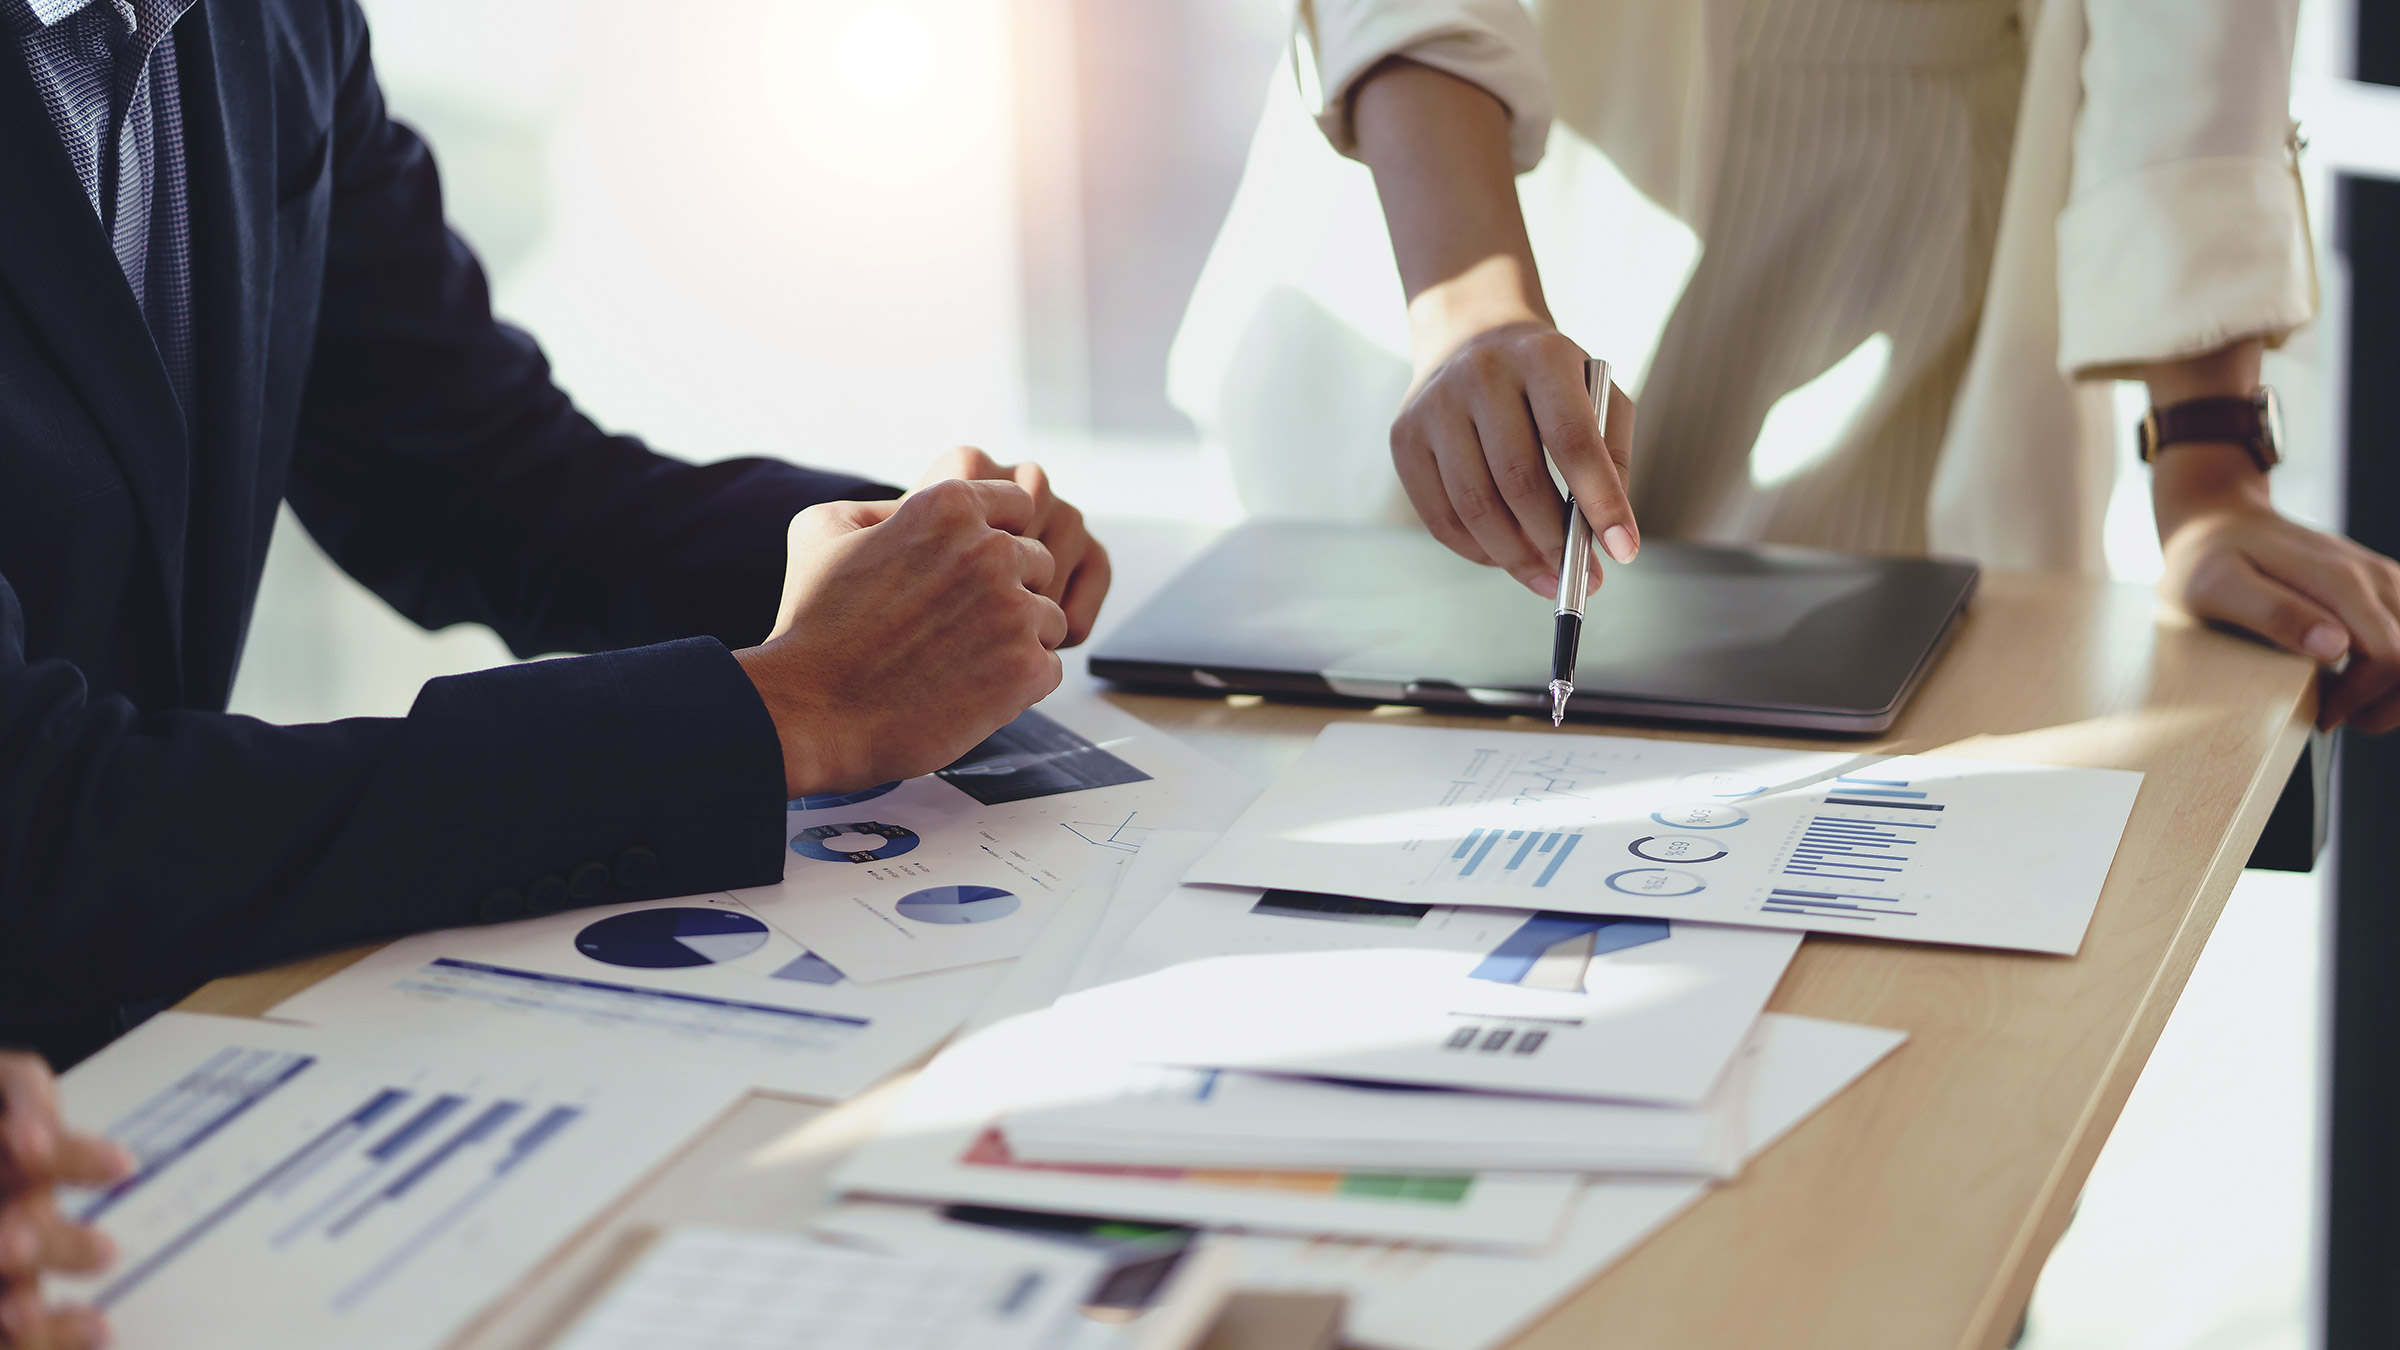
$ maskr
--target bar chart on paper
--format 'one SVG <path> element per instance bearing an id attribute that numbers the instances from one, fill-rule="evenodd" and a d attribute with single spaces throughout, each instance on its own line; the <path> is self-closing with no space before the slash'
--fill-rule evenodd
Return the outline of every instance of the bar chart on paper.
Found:
<path id="1" fill-rule="evenodd" d="M 2077 950 L 2139 792 L 2140 774 L 2079 766 L 1588 737 L 1464 729 L 1338 724 L 1328 729 L 1186 875 L 1194 883 L 1347 894 L 1389 902 L 1481 904 L 1823 931 L 2062 953 Z"/>
<path id="2" fill-rule="evenodd" d="M 61 1080 L 63 1107 L 128 1142 L 139 1164 L 131 1177 L 106 1191 L 62 1197 L 117 1243 L 118 1259 L 105 1272 L 59 1279 L 58 1296 L 105 1309 L 121 1344 L 194 1350 L 256 1350 L 264 1345 L 386 1350 L 441 1344 L 458 1325 L 726 1106 L 725 1076 L 664 1066 L 629 1077 L 620 1056 L 525 1050 L 475 1038 L 350 1033 L 169 1012 L 113 1044 Z"/>
<path id="3" fill-rule="evenodd" d="M 309 1057 L 230 1049 L 169 1087 L 112 1127 L 144 1142 L 137 1173 L 81 1212 L 97 1216 L 137 1199 L 156 1200 L 184 1218 L 142 1245 L 132 1245 L 92 1301 L 104 1311 L 126 1300 L 211 1244 L 234 1244 L 331 1272 L 329 1308 L 339 1315 L 358 1308 L 507 1184 L 520 1167 L 577 1122 L 582 1106 L 387 1086 L 368 1091 L 347 1111 L 282 1152 L 247 1156 L 229 1179 L 227 1159 L 179 1167 L 235 1113 L 217 1112 L 209 1081 L 224 1069 L 282 1069 L 245 1078 L 250 1103 L 261 1101 L 312 1065 Z"/>

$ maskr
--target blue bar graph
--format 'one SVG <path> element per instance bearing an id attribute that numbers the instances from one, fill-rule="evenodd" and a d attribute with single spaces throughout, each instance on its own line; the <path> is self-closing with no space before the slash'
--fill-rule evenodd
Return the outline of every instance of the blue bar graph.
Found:
<path id="1" fill-rule="evenodd" d="M 129 1176 L 68 1211 L 79 1223 L 91 1223 L 314 1064 L 314 1056 L 228 1047 L 112 1125 L 104 1133 L 134 1154 L 138 1168 Z"/>
<path id="2" fill-rule="evenodd" d="M 1538 878 L 1533 884 L 1537 887 L 1547 887 L 1556 875 L 1582 836 L 1578 835 L 1568 835 L 1559 841 L 1559 846 Z"/>
<path id="3" fill-rule="evenodd" d="M 439 1094 L 362 1154 L 364 1165 L 349 1179 L 285 1225 L 270 1240 L 275 1249 L 282 1250 L 317 1225 L 324 1216 L 344 1206 L 419 1141 L 465 1104 L 468 1098 L 457 1094 Z"/>
<path id="4" fill-rule="evenodd" d="M 1508 863 L 1507 870 L 1514 870 L 1521 866 L 1534 852 L 1544 837 L 1541 832 L 1526 832 L 1522 843 Z"/>
<path id="5" fill-rule="evenodd" d="M 1472 856 L 1458 874 L 1463 878 L 1471 876 L 1493 849 L 1503 836 L 1502 831 L 1496 830 L 1481 831 L 1482 837 L 1481 842 Z"/>
<path id="6" fill-rule="evenodd" d="M 1771 890 L 1761 909 L 1771 912 L 1870 922 L 1879 915 L 1915 916 L 1918 912 L 1899 908 L 1899 902 L 1889 898 L 1863 894 L 1778 888 Z"/>
<path id="7" fill-rule="evenodd" d="M 580 1107 L 554 1106 L 510 1143 L 508 1150 L 496 1161 L 488 1175 L 410 1236 L 394 1246 L 386 1256 L 335 1296 L 334 1308 L 347 1312 L 407 1265 L 409 1261 L 455 1225 L 500 1186 L 507 1176 L 582 1115 Z M 515 1114 L 518 1104 L 502 1102 L 487 1110 L 484 1119 L 493 1119 L 503 1106 L 509 1110 L 496 1116 L 494 1130 Z"/>
<path id="8" fill-rule="evenodd" d="M 1929 811 L 1939 812 L 1946 809 L 1944 805 L 1926 802 L 1881 801 L 1861 798 L 1828 796 L 1824 800 L 1827 805 L 1866 807 L 1879 809 Z"/>

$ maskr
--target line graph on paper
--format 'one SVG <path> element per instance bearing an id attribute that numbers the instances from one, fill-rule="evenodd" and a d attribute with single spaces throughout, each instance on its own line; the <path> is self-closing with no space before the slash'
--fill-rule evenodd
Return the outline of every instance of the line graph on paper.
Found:
<path id="1" fill-rule="evenodd" d="M 1940 830 L 1953 803 L 1942 800 L 1933 784 L 1866 771 L 1834 778 L 1820 787 L 1821 800 L 1794 826 L 1790 840 L 1777 859 L 1774 878 L 1759 906 L 1765 912 L 1842 920 L 1870 926 L 1882 916 L 1915 916 L 1919 895 L 1906 888 L 1913 867 Z"/>
<path id="2" fill-rule="evenodd" d="M 1129 854 L 1138 853 L 1151 827 L 1135 824 L 1139 811 L 1126 813 L 1122 820 L 1098 822 L 1074 821 L 1062 822 L 1062 828 L 1087 845 Z"/>
<path id="3" fill-rule="evenodd" d="M 1582 823 L 1600 808 L 1602 794 L 1620 786 L 1639 760 L 1615 751 L 1566 746 L 1529 751 L 1475 750 L 1446 787 L 1440 806 L 1456 813 L 1463 828 L 1457 834 L 1416 844 L 1440 850 L 1427 878 L 1434 881 L 1547 888 L 1557 882 L 1586 836 Z"/>

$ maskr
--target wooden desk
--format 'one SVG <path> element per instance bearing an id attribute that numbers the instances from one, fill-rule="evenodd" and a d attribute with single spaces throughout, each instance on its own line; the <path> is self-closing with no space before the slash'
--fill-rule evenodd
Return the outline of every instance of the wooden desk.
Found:
<path id="1" fill-rule="evenodd" d="M 2050 576 L 1988 576 L 1953 646 L 1880 749 L 2137 769 L 2148 775 L 2080 955 L 2071 959 L 1810 936 L 1770 1005 L 1775 1009 L 1907 1030 L 1909 1044 L 1723 1186 L 1533 1326 L 1516 1345 L 1718 1349 L 1996 1347 L 2004 1344 L 2302 746 L 2315 703 L 2309 663 L 2159 614 L 2148 591 Z M 886 1093 L 835 1110 L 754 1096 L 462 1338 L 470 1347 L 526 1347 L 595 1284 L 628 1227 L 677 1218 L 799 1226 L 818 1203 L 828 1163 L 868 1128 Z M 1182 737 L 1263 787 L 1329 721 L 1385 716 L 1433 725 L 1490 725 L 1486 719 L 1233 699 L 1206 700 L 1113 693 L 1118 706 Z M 1191 532 L 1121 526 L 1104 532 L 1120 562 L 1120 614 L 1200 542 Z M 351 953 L 212 984 L 184 1007 L 252 1015 L 348 961 Z M 1712 740 L 1765 739 L 1639 729 L 1631 734 Z"/>

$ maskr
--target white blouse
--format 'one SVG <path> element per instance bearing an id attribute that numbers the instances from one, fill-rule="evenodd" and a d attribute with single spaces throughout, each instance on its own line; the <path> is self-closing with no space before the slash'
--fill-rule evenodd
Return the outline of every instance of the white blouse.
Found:
<path id="1" fill-rule="evenodd" d="M 2287 106 L 2297 0 L 2021 0 L 2025 72 L 1979 316 L 1923 502 L 1924 546 L 2001 566 L 2104 572 L 2100 525 L 2114 473 L 2108 389 L 2092 382 L 2135 364 L 2199 354 L 2252 334 L 2276 344 L 2315 313 L 2315 276 Z M 1509 108 L 1513 156 L 1521 173 L 1541 160 L 1554 117 L 1584 136 L 1645 196 L 1692 226 L 1707 249 L 1710 195 L 1719 179 L 1739 51 L 1774 5 L 1744 0 L 1548 0 L 1529 11 L 1515 0 L 1302 0 L 1299 17 L 1315 59 L 1314 112 L 1335 149 L 1353 153 L 1347 95 L 1354 82 L 1385 57 L 1401 55 L 1478 83 Z M 1838 67 L 1849 45 L 1896 41 L 1935 51 L 1960 7 L 1923 0 L 1857 0 L 1873 21 L 1844 25 L 1842 0 L 1818 0 L 1829 21 L 1790 27 L 1826 49 L 1808 57 Z"/>

